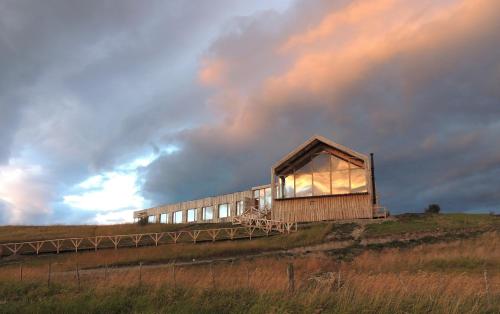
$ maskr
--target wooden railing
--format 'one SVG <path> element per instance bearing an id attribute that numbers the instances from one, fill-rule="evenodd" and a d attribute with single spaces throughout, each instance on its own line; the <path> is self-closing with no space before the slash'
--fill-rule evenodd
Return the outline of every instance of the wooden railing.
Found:
<path id="1" fill-rule="evenodd" d="M 244 216 L 238 216 L 233 218 L 233 224 L 243 225 L 248 227 L 250 226 L 258 228 L 268 234 L 271 232 L 276 231 L 282 233 L 289 233 L 297 231 L 297 222 L 285 222 L 277 220 L 273 220 L 262 218 L 256 218 Z"/>
<path id="2" fill-rule="evenodd" d="M 151 233 L 120 235 L 109 235 L 86 237 L 79 237 L 59 239 L 39 240 L 25 242 L 7 243 L 0 243 L 0 257 L 13 255 L 26 254 L 54 253 L 58 254 L 65 251 L 72 251 L 76 252 L 83 250 L 113 249 L 146 246 L 152 245 L 157 246 L 163 244 L 173 244 L 183 242 L 190 242 L 194 243 L 212 241 L 242 239 L 263 236 L 268 236 L 273 230 L 278 231 L 276 228 L 266 231 L 261 229 L 259 225 L 246 225 L 238 227 L 194 230 L 184 230 L 168 232 Z"/>

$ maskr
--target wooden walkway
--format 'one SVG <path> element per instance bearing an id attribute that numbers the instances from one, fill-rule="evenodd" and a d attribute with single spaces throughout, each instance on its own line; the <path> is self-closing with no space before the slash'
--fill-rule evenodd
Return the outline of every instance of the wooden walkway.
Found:
<path id="1" fill-rule="evenodd" d="M 257 221 L 252 224 L 246 224 L 242 226 L 229 228 L 204 229 L 194 230 L 184 230 L 168 232 L 151 233 L 120 235 L 111 235 L 57 239 L 39 240 L 26 242 L 8 243 L 0 243 L 0 258 L 6 256 L 25 254 L 59 253 L 71 251 L 76 252 L 83 250 L 114 249 L 144 246 L 157 246 L 162 244 L 191 243 L 226 240 L 242 239 L 266 236 L 273 232 L 279 232 L 281 233 L 290 232 L 290 228 L 284 228 L 273 223 L 273 224 Z"/>
<path id="2" fill-rule="evenodd" d="M 268 234 L 271 232 L 276 231 L 282 233 L 288 233 L 292 232 L 297 231 L 297 222 L 285 222 L 277 220 L 273 220 L 262 218 L 240 216 L 233 218 L 233 224 L 243 225 L 249 227 L 254 227 L 258 228 Z"/>

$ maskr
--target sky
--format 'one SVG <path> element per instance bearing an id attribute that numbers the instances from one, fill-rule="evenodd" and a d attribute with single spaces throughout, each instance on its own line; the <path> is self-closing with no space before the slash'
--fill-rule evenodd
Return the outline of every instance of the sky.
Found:
<path id="1" fill-rule="evenodd" d="M 500 212 L 500 40 L 498 36 L 500 4 L 498 0 L 294 0 L 117 1 L 0 0 L 0 224 L 105 224 L 132 221 L 132 211 L 162 204 L 233 192 L 268 183 L 270 168 L 277 160 L 316 133 L 361 152 L 375 154 L 377 189 L 381 203 L 394 213 L 422 211 L 429 203 L 438 203 L 445 212 Z"/>

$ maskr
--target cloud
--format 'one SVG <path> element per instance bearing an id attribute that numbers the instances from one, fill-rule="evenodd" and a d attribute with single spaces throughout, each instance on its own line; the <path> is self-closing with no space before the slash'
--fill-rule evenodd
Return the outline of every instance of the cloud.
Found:
<path id="1" fill-rule="evenodd" d="M 350 1 L 315 14 L 296 17 L 301 4 L 283 13 L 270 16 L 265 14 L 242 18 L 235 22 L 234 30 L 217 39 L 207 53 L 199 73 L 200 81 L 212 90 L 210 108 L 220 118 L 199 128 L 173 135 L 164 141 L 181 141 L 183 149 L 175 155 L 158 159 L 147 168 L 144 190 L 156 202 L 175 201 L 219 193 L 269 182 L 269 167 L 280 157 L 314 133 L 319 133 L 360 151 L 376 152 L 377 174 L 382 202 L 394 211 L 419 210 L 431 202 L 441 203 L 446 210 L 492 209 L 498 202 L 497 193 L 491 187 L 499 184 L 492 173 L 498 172 L 500 150 L 489 142 L 500 135 L 498 126 L 500 95 L 495 87 L 499 80 L 499 43 L 493 39 L 500 25 L 494 14 L 500 8 L 496 1 L 428 1 L 416 2 L 379 0 L 374 2 Z M 480 183 L 487 178 L 495 184 Z"/>
<path id="2" fill-rule="evenodd" d="M 404 1 L 400 0 L 276 1 L 253 3 L 246 1 L 153 1 L 145 6 L 134 1 L 70 3 L 53 0 L 41 2 L 1 2 L 0 11 L 0 170 L 10 174 L 0 177 L 0 201 L 4 222 L 18 223 L 117 222 L 133 208 L 230 192 L 269 182 L 270 165 L 316 132 L 359 151 L 375 152 L 379 193 L 384 204 L 394 211 L 418 210 L 431 202 L 440 203 L 445 210 L 490 210 L 499 205 L 495 186 L 499 186 L 500 149 L 494 144 L 500 134 L 499 117 L 500 45 L 496 38 L 500 23 L 496 16 L 500 4 L 492 0 Z M 21 173 L 14 181 L 11 173 Z"/>
<path id="3" fill-rule="evenodd" d="M 1 222 L 11 224 L 19 223 L 31 219 L 42 219 L 43 217 L 51 214 L 51 209 L 46 205 L 53 195 L 50 187 L 52 183 L 45 180 L 43 169 L 37 165 L 29 165 L 21 164 L 14 160 L 9 165 L 0 167 L 0 196 L 2 211 Z"/>
<path id="4" fill-rule="evenodd" d="M 116 168 L 133 160 L 169 148 L 158 141 L 164 134 L 193 127 L 212 114 L 205 109 L 205 90 L 197 85 L 197 58 L 230 16 L 249 13 L 265 8 L 262 4 L 253 5 L 245 1 L 231 1 L 223 0 L 195 3 L 180 1 L 153 1 L 145 5 L 132 1 L 70 3 L 54 0 L 42 3 L 37 1 L 22 2 L 6 1 L 0 4 L 0 114 L 0 166 L 10 167 L 10 160 L 21 160 L 24 165 L 38 165 L 42 171 L 34 177 L 29 172 L 22 178 L 26 188 L 18 191 L 12 186 L 3 185 L 12 200 L 16 194 L 16 203 L 9 202 L 7 216 L 13 217 L 17 211 L 15 223 L 55 221 L 73 222 L 88 214 L 62 204 L 64 196 L 75 192 L 74 186 L 88 178 L 114 172 Z M 47 192 L 28 194 L 31 188 Z M 22 198 L 30 198 L 31 203 L 21 202 Z"/>

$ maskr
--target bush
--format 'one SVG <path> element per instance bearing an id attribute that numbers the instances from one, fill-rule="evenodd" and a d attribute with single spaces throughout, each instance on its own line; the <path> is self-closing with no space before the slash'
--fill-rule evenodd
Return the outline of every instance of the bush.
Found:
<path id="1" fill-rule="evenodd" d="M 440 210 L 440 206 L 437 204 L 430 204 L 426 210 L 425 208 L 425 213 L 428 214 L 439 214 Z"/>
<path id="2" fill-rule="evenodd" d="M 138 222 L 138 226 L 139 225 L 143 226 L 148 224 L 148 218 L 146 217 L 141 217 L 143 218 L 139 218 Z"/>

